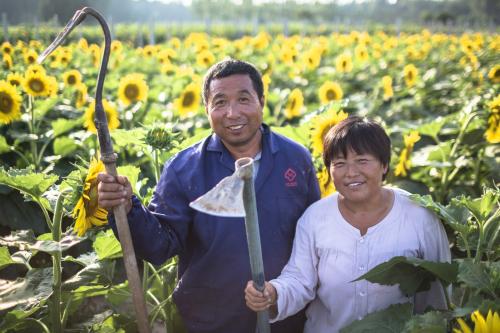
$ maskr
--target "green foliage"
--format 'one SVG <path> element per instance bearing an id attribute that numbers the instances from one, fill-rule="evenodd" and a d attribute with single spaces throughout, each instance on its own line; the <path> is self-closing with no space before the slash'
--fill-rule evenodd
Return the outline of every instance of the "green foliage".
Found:
<path id="1" fill-rule="evenodd" d="M 444 285 L 448 285 L 456 280 L 458 265 L 451 263 L 440 263 L 424 260 L 417 258 L 408 258 L 399 256 L 391 259 L 387 262 L 378 265 L 367 273 L 361 276 L 354 281 L 365 279 L 373 283 L 389 285 L 399 284 L 399 287 L 404 294 L 409 295 L 413 295 L 417 292 L 428 290 L 432 281 L 439 279 Z"/>
<path id="2" fill-rule="evenodd" d="M 0 183 L 16 189 L 28 195 L 31 199 L 36 201 L 38 199 L 57 181 L 59 177 L 53 174 L 51 175 L 34 172 L 32 168 L 20 169 L 11 169 L 7 171 L 0 167 Z"/>
<path id="3" fill-rule="evenodd" d="M 115 237 L 112 230 L 108 228 L 108 230 L 104 232 L 100 232 L 97 236 L 93 244 L 94 249 L 99 259 L 99 260 L 120 258 L 123 256 L 120 242 Z"/>
<path id="4" fill-rule="evenodd" d="M 396 304 L 391 306 L 384 310 L 371 313 L 361 320 L 356 321 L 340 330 L 340 333 L 399 333 L 403 332 L 406 322 L 411 318 L 413 307 L 411 303 L 405 303 L 403 304 Z"/>
<path id="5" fill-rule="evenodd" d="M 422 315 L 418 315 L 414 316 L 406 322 L 404 329 L 402 333 L 447 333 L 447 321 L 443 313 L 435 311 L 431 311 Z"/>

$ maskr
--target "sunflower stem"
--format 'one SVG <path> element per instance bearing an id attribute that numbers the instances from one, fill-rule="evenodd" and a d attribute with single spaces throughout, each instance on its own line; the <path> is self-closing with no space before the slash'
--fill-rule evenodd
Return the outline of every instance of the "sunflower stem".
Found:
<path id="1" fill-rule="evenodd" d="M 53 293 L 51 297 L 52 305 L 51 311 L 52 313 L 52 325 L 53 332 L 60 333 L 63 329 L 62 323 L 61 290 L 61 276 L 62 272 L 61 257 L 61 251 L 60 249 L 52 255 L 53 267 Z M 70 189 L 69 188 L 64 190 L 60 193 L 56 203 L 53 220 L 52 237 L 55 242 L 60 242 L 62 233 L 61 226 L 63 211 L 62 203 L 65 195 Z"/>
<path id="2" fill-rule="evenodd" d="M 156 182 L 157 184 L 160 178 L 160 173 L 159 156 L 159 150 L 157 149 L 153 149 L 154 165 L 154 169 Z"/>
<path id="3" fill-rule="evenodd" d="M 28 102 L 28 107 L 30 115 L 30 120 L 28 123 L 29 131 L 31 136 L 36 134 L 34 133 L 35 129 L 35 117 L 33 103 L 33 97 L 29 95 Z M 35 141 L 30 138 L 30 145 L 32 156 L 32 162 L 35 168 L 35 171 L 38 171 L 39 168 L 38 163 L 38 158 L 37 145 Z"/>

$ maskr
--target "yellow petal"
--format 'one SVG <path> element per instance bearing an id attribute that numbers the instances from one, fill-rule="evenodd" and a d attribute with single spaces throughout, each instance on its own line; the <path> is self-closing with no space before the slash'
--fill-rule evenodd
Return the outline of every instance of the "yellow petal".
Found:
<path id="1" fill-rule="evenodd" d="M 476 312 L 475 310 L 471 316 L 471 317 L 475 324 L 474 333 L 488 333 L 488 331 L 485 319 L 484 318 L 480 312 L 476 310 Z"/>
<path id="2" fill-rule="evenodd" d="M 458 317 L 457 321 L 459 324 L 462 331 L 462 333 L 472 333 L 472 331 L 468 325 L 467 325 L 463 319 L 459 318 Z"/>

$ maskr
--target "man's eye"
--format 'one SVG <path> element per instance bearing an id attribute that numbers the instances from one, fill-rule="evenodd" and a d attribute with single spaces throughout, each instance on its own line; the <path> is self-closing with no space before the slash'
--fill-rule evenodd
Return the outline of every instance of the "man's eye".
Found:
<path id="1" fill-rule="evenodd" d="M 216 100 L 214 103 L 215 106 L 220 106 L 224 105 L 225 101 L 223 100 Z"/>
<path id="2" fill-rule="evenodd" d="M 249 98 L 247 97 L 240 97 L 240 101 L 243 102 L 248 102 L 249 100 Z"/>

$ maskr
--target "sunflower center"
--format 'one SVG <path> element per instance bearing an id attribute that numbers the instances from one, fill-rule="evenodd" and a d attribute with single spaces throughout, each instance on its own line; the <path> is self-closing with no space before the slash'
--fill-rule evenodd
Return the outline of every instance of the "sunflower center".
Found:
<path id="1" fill-rule="evenodd" d="M 67 79 L 67 83 L 70 85 L 74 85 L 77 81 L 75 75 L 69 75 Z"/>
<path id="2" fill-rule="evenodd" d="M 290 109 L 293 110 L 295 109 L 296 104 L 296 100 L 295 98 L 293 99 L 292 100 L 290 104 Z"/>
<path id="3" fill-rule="evenodd" d="M 494 73 L 493 77 L 496 78 L 500 78 L 500 69 L 497 69 Z"/>
<path id="4" fill-rule="evenodd" d="M 27 56 L 29 57 L 27 59 L 29 64 L 33 64 L 35 61 L 36 60 L 35 57 L 31 56 Z"/>
<path id="5" fill-rule="evenodd" d="M 8 82 L 13 86 L 18 86 L 20 85 L 20 81 L 19 81 L 16 79 L 12 79 Z"/>
<path id="6" fill-rule="evenodd" d="M 341 66 L 344 70 L 347 66 L 347 61 L 345 60 L 343 60 Z"/>
<path id="7" fill-rule="evenodd" d="M 138 98 L 139 94 L 139 90 L 137 86 L 133 84 L 130 84 L 126 86 L 125 91 L 125 96 L 130 100 L 135 100 Z"/>
<path id="8" fill-rule="evenodd" d="M 182 101 L 182 106 L 185 107 L 191 106 L 193 104 L 195 97 L 193 92 L 189 91 L 184 94 Z"/>
<path id="9" fill-rule="evenodd" d="M 330 89 L 330 90 L 327 91 L 326 96 L 329 101 L 335 100 L 337 96 L 337 95 L 335 91 Z"/>
<path id="10" fill-rule="evenodd" d="M 29 81 L 29 86 L 34 92 L 38 93 L 43 91 L 44 89 L 44 84 L 41 80 L 37 79 L 33 79 Z"/>
<path id="11" fill-rule="evenodd" d="M 8 94 L 4 92 L 0 92 L 0 112 L 6 114 L 10 113 L 12 110 L 13 105 L 13 101 L 12 97 Z"/>
<path id="12" fill-rule="evenodd" d="M 407 73 L 407 77 L 409 81 L 410 79 L 410 82 L 413 78 L 413 73 L 414 72 L 410 71 Z"/>

